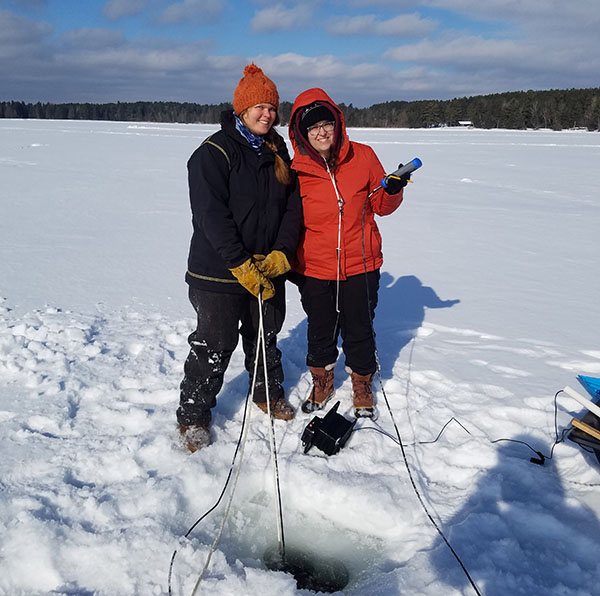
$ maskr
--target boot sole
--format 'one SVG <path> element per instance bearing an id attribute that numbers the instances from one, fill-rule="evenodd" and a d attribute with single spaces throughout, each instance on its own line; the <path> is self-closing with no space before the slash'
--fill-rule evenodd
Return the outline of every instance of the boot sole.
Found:
<path id="1" fill-rule="evenodd" d="M 334 391 L 325 399 L 320 403 L 315 402 L 309 398 L 302 404 L 301 409 L 304 413 L 311 413 L 318 410 L 321 410 L 334 395 L 336 391 Z"/>
<path id="2" fill-rule="evenodd" d="M 378 415 L 377 411 L 374 407 L 372 408 L 354 408 L 354 414 L 356 418 L 367 418 L 373 420 L 377 419 Z"/>

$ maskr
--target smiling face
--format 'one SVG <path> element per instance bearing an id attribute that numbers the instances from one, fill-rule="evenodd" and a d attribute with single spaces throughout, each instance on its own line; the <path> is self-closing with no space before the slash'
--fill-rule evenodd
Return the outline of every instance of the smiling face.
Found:
<path id="1" fill-rule="evenodd" d="M 250 107 L 241 114 L 241 119 L 244 124 L 253 134 L 261 136 L 266 134 L 272 127 L 277 117 L 277 110 L 275 106 L 269 103 L 263 103 Z"/>
<path id="2" fill-rule="evenodd" d="M 334 137 L 335 131 L 334 124 L 330 121 L 323 120 L 310 127 L 307 131 L 307 137 L 310 144 L 321 156 L 328 158 L 335 140 Z"/>

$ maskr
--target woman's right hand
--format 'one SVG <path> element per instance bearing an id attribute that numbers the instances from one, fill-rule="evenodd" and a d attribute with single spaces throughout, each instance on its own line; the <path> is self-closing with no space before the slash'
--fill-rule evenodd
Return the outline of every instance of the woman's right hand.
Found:
<path id="1" fill-rule="evenodd" d="M 253 260 L 250 258 L 237 267 L 229 269 L 231 272 L 245 289 L 257 297 L 263 287 L 262 296 L 263 300 L 267 300 L 274 296 L 275 292 L 273 284 L 264 274 L 260 272 Z"/>

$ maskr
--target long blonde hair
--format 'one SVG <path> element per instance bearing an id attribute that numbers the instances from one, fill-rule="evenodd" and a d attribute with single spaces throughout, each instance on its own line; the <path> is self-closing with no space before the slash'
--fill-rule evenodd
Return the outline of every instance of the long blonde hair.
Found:
<path id="1" fill-rule="evenodd" d="M 277 142 L 277 133 L 271 128 L 264 136 L 265 143 L 273 152 L 275 156 L 275 161 L 274 165 L 276 178 L 281 184 L 286 185 L 291 184 L 292 180 L 288 165 L 278 153 Z"/>

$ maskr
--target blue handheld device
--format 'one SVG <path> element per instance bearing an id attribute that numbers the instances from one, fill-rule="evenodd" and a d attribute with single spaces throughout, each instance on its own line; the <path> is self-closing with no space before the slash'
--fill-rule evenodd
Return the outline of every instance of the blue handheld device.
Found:
<path id="1" fill-rule="evenodd" d="M 381 186 L 386 188 L 390 177 L 399 178 L 407 174 L 411 173 L 422 166 L 422 162 L 419 158 L 415 158 L 409 162 L 390 174 L 385 177 L 381 182 Z"/>

